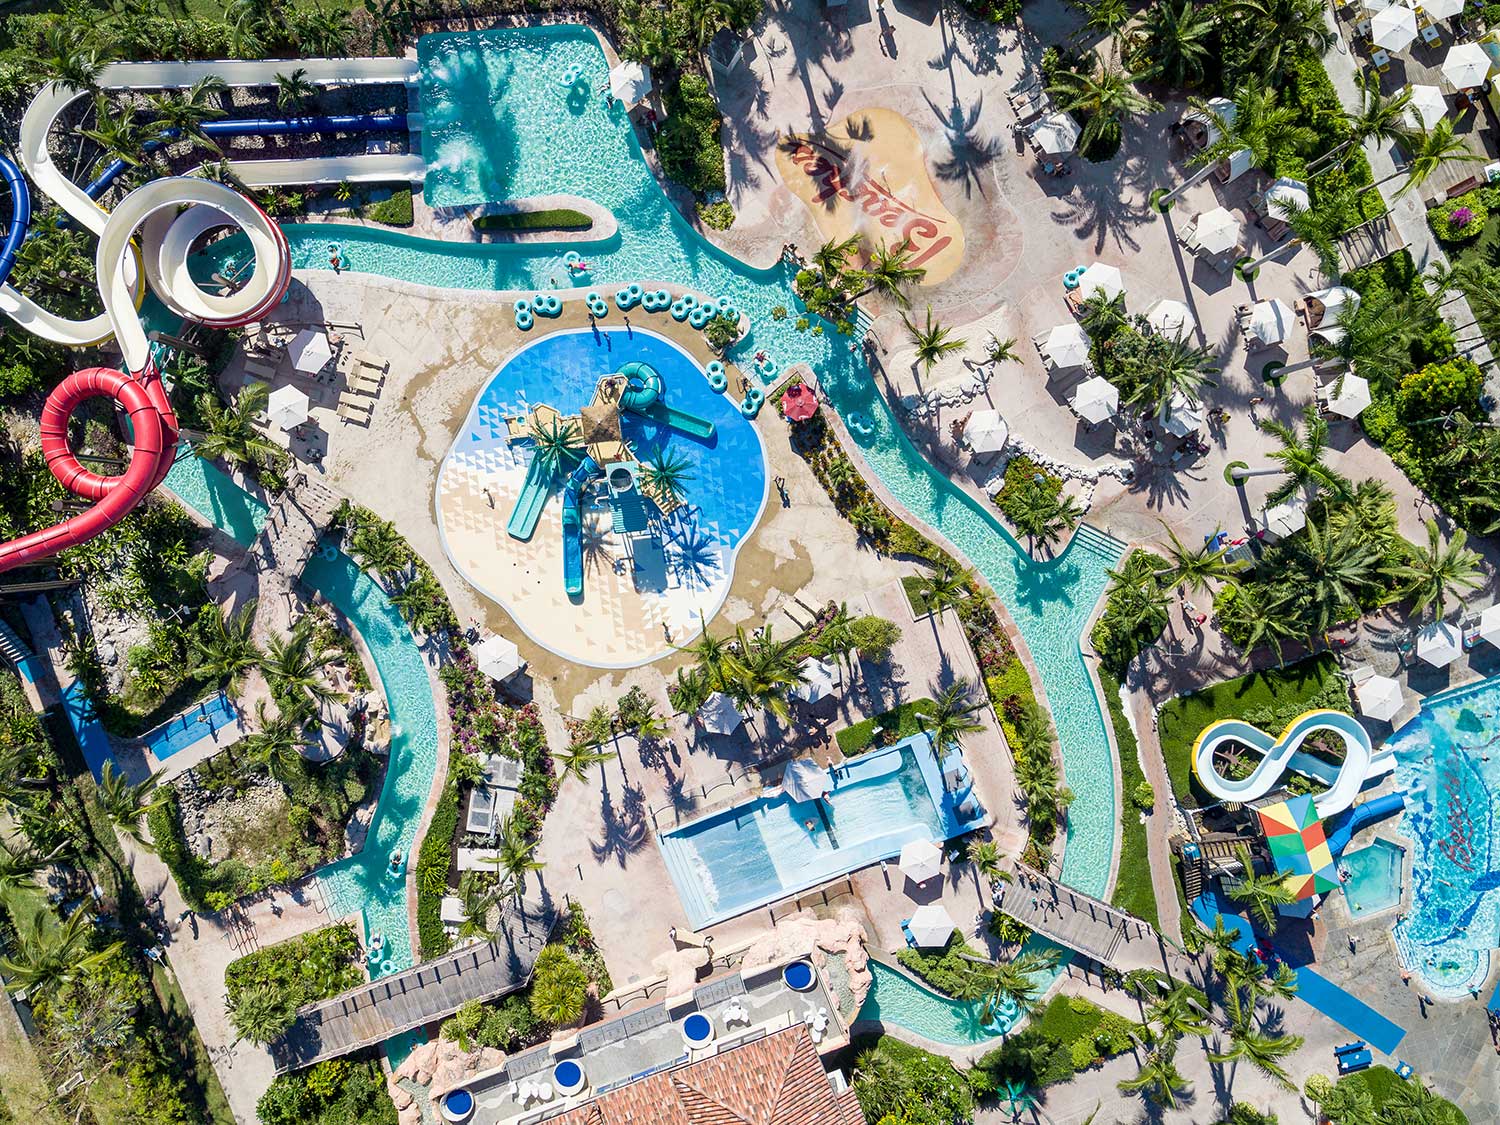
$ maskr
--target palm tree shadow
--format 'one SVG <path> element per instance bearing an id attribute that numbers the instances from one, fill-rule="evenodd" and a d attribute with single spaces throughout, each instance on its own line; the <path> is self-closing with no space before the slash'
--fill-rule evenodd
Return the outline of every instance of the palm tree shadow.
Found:
<path id="1" fill-rule="evenodd" d="M 600 817 L 603 829 L 603 839 L 590 842 L 590 849 L 595 862 L 601 864 L 613 858 L 621 868 L 626 866 L 629 856 L 641 848 L 649 839 L 643 789 L 639 785 L 627 784 L 623 787 L 620 806 L 617 810 L 607 788 L 602 792 Z"/>

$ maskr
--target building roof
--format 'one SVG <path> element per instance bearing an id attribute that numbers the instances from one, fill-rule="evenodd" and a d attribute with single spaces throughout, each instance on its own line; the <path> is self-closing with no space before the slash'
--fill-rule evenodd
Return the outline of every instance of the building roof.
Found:
<path id="1" fill-rule="evenodd" d="M 800 1023 L 703 1060 L 640 1079 L 553 1119 L 548 1125 L 865 1125 L 865 1119 L 852 1090 L 835 1093 L 806 1027 Z"/>

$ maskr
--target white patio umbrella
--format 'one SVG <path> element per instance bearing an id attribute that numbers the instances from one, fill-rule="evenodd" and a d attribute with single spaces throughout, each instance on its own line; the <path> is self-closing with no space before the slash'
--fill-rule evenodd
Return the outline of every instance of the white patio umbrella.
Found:
<path id="1" fill-rule="evenodd" d="M 1301 494 L 1294 494 L 1290 499 L 1262 511 L 1262 525 L 1267 532 L 1280 538 L 1286 537 L 1305 527 L 1307 516 L 1307 498 Z"/>
<path id="2" fill-rule="evenodd" d="M 1356 418 L 1371 402 L 1371 394 L 1368 382 L 1364 377 L 1349 373 L 1334 381 L 1330 388 L 1337 388 L 1338 392 L 1335 397 L 1331 395 L 1328 405 L 1330 411 L 1346 418 Z"/>
<path id="3" fill-rule="evenodd" d="M 1356 687 L 1356 693 L 1361 713 L 1379 721 L 1389 721 L 1399 712 L 1404 704 L 1404 698 L 1399 681 L 1379 675 L 1373 676 Z"/>
<path id="4" fill-rule="evenodd" d="M 1194 403 L 1179 391 L 1174 393 L 1168 403 L 1158 415 L 1158 421 L 1172 434 L 1178 437 L 1184 437 L 1204 426 L 1205 414 L 1202 402 Z"/>
<path id="5" fill-rule="evenodd" d="M 1393 4 L 1375 13 L 1371 20 L 1371 37 L 1374 44 L 1388 51 L 1399 51 L 1405 49 L 1418 35 L 1416 15 L 1414 11 L 1402 4 Z"/>
<path id="6" fill-rule="evenodd" d="M 1159 335 L 1180 338 L 1193 332 L 1197 327 L 1197 323 L 1187 305 L 1180 300 L 1163 298 L 1158 300 L 1148 307 L 1145 314 L 1148 323 Z"/>
<path id="7" fill-rule="evenodd" d="M 1009 431 L 1007 423 L 998 411 L 991 409 L 974 411 L 964 429 L 964 437 L 975 453 L 994 453 L 1004 449 L 1008 441 Z"/>
<path id="8" fill-rule="evenodd" d="M 725 735 L 732 733 L 742 725 L 744 719 L 730 698 L 722 692 L 713 692 L 696 713 L 696 718 L 708 733 Z"/>
<path id="9" fill-rule="evenodd" d="M 1362 5 L 1364 9 L 1372 13 L 1380 11 L 1390 6 L 1396 0 L 1362 0 Z"/>
<path id="10" fill-rule="evenodd" d="M 1295 313 L 1286 303 L 1278 298 L 1255 302 L 1251 307 L 1250 315 L 1246 330 L 1247 334 L 1268 345 L 1274 345 L 1286 339 L 1291 326 L 1295 321 Z"/>
<path id="11" fill-rule="evenodd" d="M 1077 291 L 1084 299 L 1093 296 L 1096 291 L 1102 291 L 1108 300 L 1124 293 L 1125 289 L 1122 276 L 1118 268 L 1098 262 L 1091 264 L 1079 277 Z"/>
<path id="12" fill-rule="evenodd" d="M 1429 130 L 1447 115 L 1448 109 L 1443 93 L 1438 86 L 1424 84 L 1408 85 L 1410 96 L 1409 108 L 1406 115 L 1410 123 L 1424 130 Z"/>
<path id="13" fill-rule="evenodd" d="M 1416 647 L 1419 658 L 1436 667 L 1443 667 L 1453 662 L 1462 654 L 1462 638 L 1458 629 L 1452 624 L 1442 621 L 1434 621 L 1425 626 L 1418 634 Z"/>
<path id="14" fill-rule="evenodd" d="M 1467 90 L 1480 86 L 1489 76 L 1492 66 L 1490 57 L 1483 47 L 1476 43 L 1463 43 L 1455 46 L 1448 51 L 1441 69 L 1446 80 L 1459 90 Z"/>
<path id="15" fill-rule="evenodd" d="M 517 646 L 504 636 L 496 634 L 487 637 L 473 648 L 472 654 L 481 673 L 496 681 L 502 681 L 515 674 L 525 667 L 525 662 L 520 656 Z"/>
<path id="16" fill-rule="evenodd" d="M 1088 422 L 1097 424 L 1115 415 L 1119 407 L 1119 391 L 1115 386 L 1100 376 L 1094 376 L 1078 386 L 1072 404 L 1076 413 Z"/>
<path id="17" fill-rule="evenodd" d="M 1061 369 L 1085 366 L 1088 360 L 1090 349 L 1090 340 L 1082 328 L 1077 323 L 1056 326 L 1049 331 L 1043 342 L 1043 349 L 1047 354 L 1053 367 Z"/>
<path id="18" fill-rule="evenodd" d="M 1285 217 L 1283 208 L 1294 210 L 1308 210 L 1311 205 L 1307 186 L 1305 182 L 1287 177 L 1281 177 L 1274 181 L 1264 194 L 1264 200 L 1268 213 L 1277 218 Z M 1276 203 L 1280 203 L 1283 207 L 1272 207 Z"/>
<path id="19" fill-rule="evenodd" d="M 323 331 L 315 329 L 303 329 L 288 346 L 288 354 L 295 370 L 307 373 L 316 373 L 326 366 L 333 356 L 332 348 L 327 336 Z"/>
<path id="20" fill-rule="evenodd" d="M 941 903 L 928 903 L 918 908 L 911 917 L 908 928 L 913 939 L 920 948 L 938 948 L 946 946 L 956 927 L 953 919 Z"/>
<path id="21" fill-rule="evenodd" d="M 1221 206 L 1205 212 L 1198 217 L 1195 236 L 1198 244 L 1205 252 L 1217 255 L 1227 253 L 1239 245 L 1243 236 L 1243 223 L 1238 216 Z"/>
<path id="22" fill-rule="evenodd" d="M 1075 151 L 1081 132 L 1079 125 L 1069 114 L 1058 112 L 1044 117 L 1031 127 L 1030 134 L 1033 141 L 1042 152 L 1054 156 L 1066 155 Z"/>
<path id="23" fill-rule="evenodd" d="M 791 690 L 794 697 L 812 704 L 835 693 L 838 680 L 838 669 L 832 662 L 808 656 L 799 667 L 805 679 Z"/>
<path id="24" fill-rule="evenodd" d="M 809 759 L 796 759 L 785 769 L 782 782 L 783 792 L 794 802 L 805 802 L 817 799 L 833 789 L 833 781 L 828 769 Z"/>
<path id="25" fill-rule="evenodd" d="M 1479 619 L 1478 630 L 1480 638 L 1495 646 L 1500 647 L 1500 604 L 1495 604 L 1484 610 Z"/>
<path id="26" fill-rule="evenodd" d="M 903 874 L 914 882 L 921 883 L 938 875 L 941 867 L 942 851 L 928 840 L 915 840 L 902 847 L 898 864 L 899 868 Z"/>
<path id="27" fill-rule="evenodd" d="M 631 61 L 624 61 L 609 71 L 609 88 L 613 97 L 624 105 L 627 110 L 632 108 L 649 95 L 653 87 L 652 77 L 650 69 L 642 63 Z"/>
<path id="28" fill-rule="evenodd" d="M 1413 6 L 1419 6 L 1428 17 L 1433 20 L 1450 18 L 1460 14 L 1464 7 L 1464 0 L 1421 0 L 1420 4 L 1413 2 Z"/>
<path id="29" fill-rule="evenodd" d="M 271 422 L 284 431 L 291 430 L 308 419 L 310 403 L 307 394 L 297 387 L 289 384 L 279 387 L 271 393 L 267 401 L 267 414 Z"/>

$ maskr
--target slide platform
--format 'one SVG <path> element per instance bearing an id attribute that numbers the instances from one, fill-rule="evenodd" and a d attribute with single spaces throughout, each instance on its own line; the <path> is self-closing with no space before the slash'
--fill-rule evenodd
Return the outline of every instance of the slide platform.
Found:
<path id="1" fill-rule="evenodd" d="M 511 537 L 524 541 L 529 540 L 533 534 L 551 489 L 552 475 L 543 465 L 539 458 L 533 457 L 520 493 L 508 522 L 507 529 Z"/>

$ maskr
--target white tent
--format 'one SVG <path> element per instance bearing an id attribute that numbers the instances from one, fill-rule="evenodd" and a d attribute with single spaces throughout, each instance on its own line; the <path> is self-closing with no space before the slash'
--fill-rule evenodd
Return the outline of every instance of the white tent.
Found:
<path id="1" fill-rule="evenodd" d="M 787 766 L 782 778 L 782 790 L 791 801 L 800 803 L 815 800 L 833 789 L 833 781 L 828 769 L 809 759 L 796 759 Z"/>
<path id="2" fill-rule="evenodd" d="M 1148 324 L 1160 335 L 1179 339 L 1196 331 L 1197 323 L 1187 305 L 1180 300 L 1163 298 L 1158 300 L 1148 307 L 1145 314 Z"/>
<path id="3" fill-rule="evenodd" d="M 953 919 L 941 903 L 929 903 L 919 907 L 911 917 L 908 928 L 913 939 L 920 948 L 941 948 L 946 946 L 956 927 Z"/>
<path id="4" fill-rule="evenodd" d="M 1118 268 L 1098 262 L 1091 264 L 1079 277 L 1077 291 L 1081 297 L 1086 299 L 1093 296 L 1096 291 L 1102 291 L 1107 299 L 1112 299 L 1124 293 L 1125 289 L 1122 276 Z"/>
<path id="5" fill-rule="evenodd" d="M 332 347 L 325 332 L 315 329 L 303 329 L 288 346 L 288 354 L 294 369 L 306 373 L 316 373 L 322 370 L 333 357 Z"/>
<path id="6" fill-rule="evenodd" d="M 1231 99 L 1218 97 L 1207 100 L 1204 109 L 1193 108 L 1188 110 L 1184 117 L 1204 123 L 1204 148 L 1215 146 L 1223 137 L 1219 121 L 1232 127 L 1238 114 L 1235 104 Z M 1250 149 L 1241 149 L 1229 154 L 1219 163 L 1223 171 L 1220 178 L 1225 182 L 1231 182 L 1251 169 L 1253 161 Z"/>
<path id="7" fill-rule="evenodd" d="M 938 875 L 940 871 L 942 855 L 941 849 L 928 840 L 917 840 L 909 843 L 902 848 L 899 860 L 899 867 L 903 874 L 914 882 L 921 883 Z"/>
<path id="8" fill-rule="evenodd" d="M 1307 186 L 1305 182 L 1287 177 L 1280 177 L 1264 192 L 1264 201 L 1267 213 L 1275 218 L 1281 219 L 1285 217 L 1289 210 L 1309 210 L 1311 205 Z"/>
<path id="9" fill-rule="evenodd" d="M 1052 367 L 1062 369 L 1082 367 L 1089 361 L 1090 340 L 1082 328 L 1077 323 L 1056 326 L 1048 332 L 1041 345 Z"/>
<path id="10" fill-rule="evenodd" d="M 1375 45 L 1389 51 L 1399 51 L 1405 49 L 1418 35 L 1416 12 L 1402 4 L 1393 4 L 1376 13 L 1371 19 L 1370 34 Z"/>
<path id="11" fill-rule="evenodd" d="M 1262 525 L 1267 532 L 1279 538 L 1293 534 L 1305 527 L 1307 516 L 1307 497 L 1301 494 L 1295 494 L 1287 500 L 1268 509 L 1263 509 L 1261 520 Z"/>
<path id="12" fill-rule="evenodd" d="M 1295 322 L 1295 314 L 1287 304 L 1278 298 L 1255 302 L 1252 306 L 1246 329 L 1248 335 L 1267 345 L 1279 344 L 1286 339 L 1291 325 Z"/>
<path id="13" fill-rule="evenodd" d="M 517 647 L 511 640 L 497 634 L 487 637 L 473 648 L 472 654 L 480 671 L 485 675 L 501 682 L 525 668 L 525 661 L 521 658 Z"/>
<path id="14" fill-rule="evenodd" d="M 310 403 L 307 394 L 298 387 L 288 384 L 279 387 L 269 395 L 267 403 L 267 414 L 271 422 L 283 431 L 291 430 L 308 419 Z"/>
<path id="15" fill-rule="evenodd" d="M 800 664 L 800 671 L 806 679 L 792 689 L 793 696 L 806 702 L 814 703 L 835 693 L 838 681 L 838 668 L 831 662 L 813 657 L 809 657 Z"/>
<path id="16" fill-rule="evenodd" d="M 1356 418 L 1372 401 L 1368 382 L 1364 377 L 1351 373 L 1346 373 L 1331 384 L 1328 410 L 1346 418 Z M 1338 394 L 1332 394 L 1335 388 Z"/>
<path id="17" fill-rule="evenodd" d="M 1410 96 L 1410 101 L 1406 116 L 1409 123 L 1423 130 L 1430 130 L 1447 115 L 1448 109 L 1444 94 L 1438 86 L 1425 84 L 1417 84 L 1407 86 Z"/>
<path id="18" fill-rule="evenodd" d="M 1481 86 L 1489 76 L 1492 66 L 1490 57 L 1483 47 L 1476 43 L 1464 43 L 1452 47 L 1447 54 L 1441 68 L 1445 79 L 1457 89 L 1466 90 Z"/>
<path id="19" fill-rule="evenodd" d="M 1117 388 L 1102 377 L 1094 376 L 1079 385 L 1075 393 L 1072 405 L 1076 413 L 1086 421 L 1097 424 L 1111 417 L 1119 410 L 1119 392 Z"/>
<path id="20" fill-rule="evenodd" d="M 1054 156 L 1063 156 L 1075 151 L 1081 132 L 1080 128 L 1076 121 L 1067 113 L 1056 112 L 1044 117 L 1031 127 L 1030 134 L 1033 141 L 1043 153 Z"/>
<path id="21" fill-rule="evenodd" d="M 722 692 L 713 692 L 696 713 L 697 720 L 709 734 L 731 734 L 742 725 L 744 719 L 730 698 Z"/>
<path id="22" fill-rule="evenodd" d="M 1238 246 L 1243 236 L 1243 224 L 1240 218 L 1225 208 L 1221 206 L 1201 214 L 1197 220 L 1194 238 L 1201 249 L 1210 254 L 1224 254 Z"/>
<path id="23" fill-rule="evenodd" d="M 1500 604 L 1489 606 L 1480 616 L 1478 627 L 1478 631 L 1480 638 L 1500 648 Z"/>
<path id="24" fill-rule="evenodd" d="M 1204 425 L 1205 415 L 1202 403 L 1193 403 L 1179 391 L 1174 393 L 1168 403 L 1158 415 L 1158 420 L 1168 432 L 1178 437 L 1185 437 Z"/>
<path id="25" fill-rule="evenodd" d="M 1358 685 L 1355 690 L 1361 713 L 1376 720 L 1389 721 L 1399 712 L 1404 704 L 1404 697 L 1399 682 L 1390 678 L 1376 675 Z"/>
<path id="26" fill-rule="evenodd" d="M 1462 638 L 1458 629 L 1450 623 L 1442 621 L 1434 621 L 1423 628 L 1418 634 L 1416 647 L 1419 658 L 1436 667 L 1443 667 L 1453 662 L 1462 654 Z"/>
<path id="27" fill-rule="evenodd" d="M 649 67 L 641 63 L 632 61 L 623 61 L 609 72 L 609 86 L 612 96 L 628 110 L 632 108 L 649 95 L 653 87 L 652 75 Z"/>
<path id="28" fill-rule="evenodd" d="M 1008 425 L 998 411 L 991 409 L 977 410 L 972 414 L 964 429 L 964 438 L 975 453 L 994 453 L 1004 449 L 1008 441 L 1009 435 Z"/>

